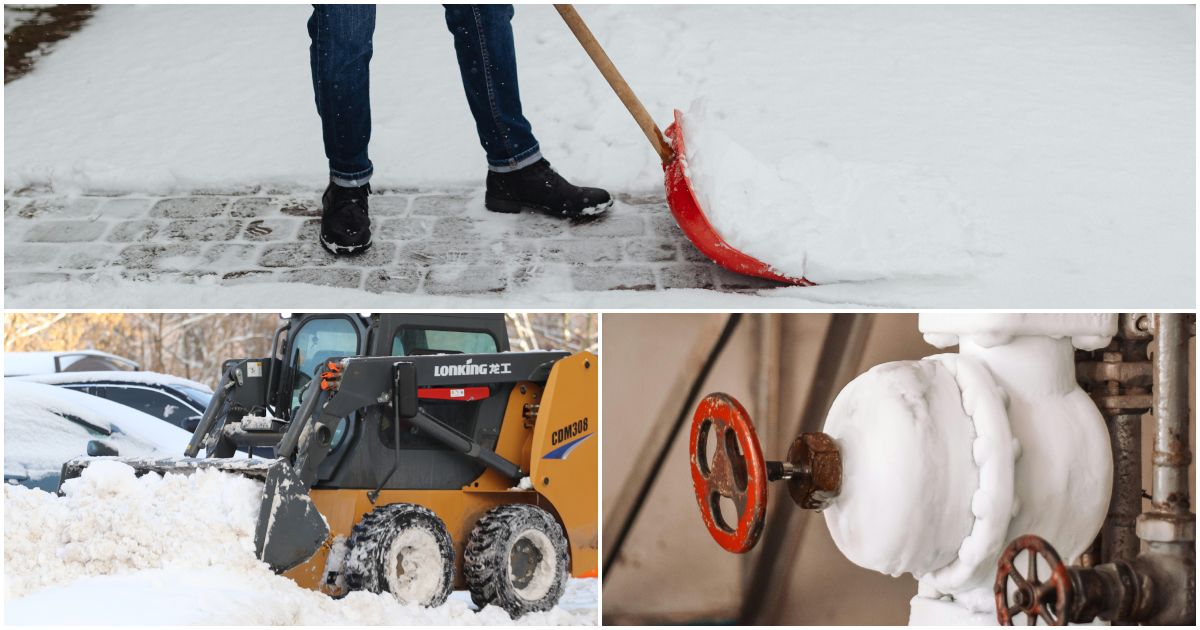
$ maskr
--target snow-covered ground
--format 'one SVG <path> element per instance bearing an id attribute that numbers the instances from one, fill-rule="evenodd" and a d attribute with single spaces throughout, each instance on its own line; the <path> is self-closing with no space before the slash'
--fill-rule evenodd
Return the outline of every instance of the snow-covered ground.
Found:
<path id="1" fill-rule="evenodd" d="M 879 192 L 871 177 L 855 179 L 855 172 L 900 174 L 896 189 L 921 188 L 914 201 L 940 213 L 950 198 L 978 241 L 965 265 L 906 268 L 882 279 L 729 296 L 698 290 L 585 294 L 510 291 L 490 298 L 421 297 L 419 306 L 487 305 L 782 307 L 847 304 L 887 306 L 1189 308 L 1195 305 L 1195 9 L 1187 6 L 584 6 L 579 11 L 661 128 L 697 97 L 708 96 L 710 116 L 758 161 L 778 169 L 782 178 L 817 172 L 803 164 L 839 164 L 840 182 L 807 182 L 823 193 L 839 192 L 847 209 Z M 308 65 L 307 6 L 104 6 L 88 24 L 6 89 L 5 190 L 44 189 L 57 194 L 96 192 L 162 194 L 238 186 L 319 189 L 327 177 Z M 380 6 L 372 65 L 374 183 L 381 187 L 481 186 L 485 169 L 440 6 Z M 640 131 L 550 6 L 519 6 L 514 20 L 524 108 L 546 156 L 569 180 L 634 194 L 661 193 L 661 167 Z M 36 292 L 77 300 L 114 295 L 162 297 L 163 285 L 112 279 L 26 286 L 8 299 L 27 300 Z M 288 295 L 284 286 L 178 287 L 217 301 Z M 322 288 L 306 297 L 365 297 L 353 291 Z M 844 250 L 844 256 L 874 256 L 870 243 Z"/>
<path id="2" fill-rule="evenodd" d="M 5 623 L 15 625 L 175 625 L 179 624 L 282 625 L 595 625 L 598 621 L 598 579 L 572 579 L 559 606 L 548 612 L 527 614 L 514 622 L 505 611 L 489 606 L 477 611 L 463 591 L 435 609 L 400 604 L 390 595 L 355 592 L 340 600 L 299 587 L 294 581 L 274 574 L 253 556 L 253 534 L 262 492 L 262 483 L 227 473 L 201 470 L 190 476 L 149 474 L 136 479 L 132 467 L 102 460 L 85 469 L 82 477 L 63 484 L 65 497 L 17 486 L 5 485 L 4 518 Z"/>

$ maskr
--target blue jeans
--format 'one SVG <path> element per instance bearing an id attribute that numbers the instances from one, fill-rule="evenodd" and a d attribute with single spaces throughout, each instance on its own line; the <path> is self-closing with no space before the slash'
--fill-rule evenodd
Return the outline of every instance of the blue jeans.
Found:
<path id="1" fill-rule="evenodd" d="M 367 150 L 371 131 L 369 87 L 369 69 L 376 12 L 374 5 L 316 5 L 307 25 L 311 41 L 310 58 L 316 105 L 322 120 L 323 139 L 332 181 L 345 186 L 360 186 L 370 179 L 373 169 Z M 510 21 L 514 12 L 512 5 L 445 5 L 446 24 L 453 36 L 463 84 L 490 170 L 502 172 L 519 169 L 540 159 L 540 148 L 529 123 L 522 114 L 517 79 L 515 51 Z"/>

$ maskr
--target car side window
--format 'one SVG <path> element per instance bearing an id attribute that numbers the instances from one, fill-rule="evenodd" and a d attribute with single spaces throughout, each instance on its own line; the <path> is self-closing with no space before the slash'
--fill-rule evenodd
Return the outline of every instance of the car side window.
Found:
<path id="1" fill-rule="evenodd" d="M 179 427 L 184 419 L 196 414 L 195 410 L 178 398 L 154 389 L 131 387 L 110 384 L 105 386 L 107 399 L 133 408 L 168 422 Z"/>

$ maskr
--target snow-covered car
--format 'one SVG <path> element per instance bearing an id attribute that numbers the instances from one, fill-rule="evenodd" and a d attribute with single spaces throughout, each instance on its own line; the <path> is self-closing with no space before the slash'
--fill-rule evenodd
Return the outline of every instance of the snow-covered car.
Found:
<path id="1" fill-rule="evenodd" d="M 117 355 L 94 350 L 80 350 L 74 351 L 8 352 L 4 354 L 4 377 L 67 372 L 96 371 L 141 371 L 141 366 L 136 362 Z"/>
<path id="2" fill-rule="evenodd" d="M 4 384 L 4 482 L 53 492 L 57 486 L 63 463 L 78 456 L 89 455 L 110 455 L 152 457 L 180 457 L 192 436 L 189 432 L 121 404 L 61 387 L 6 378 Z"/>
<path id="3" fill-rule="evenodd" d="M 213 391 L 206 385 L 183 378 L 161 373 L 140 371 L 136 372 L 103 371 L 99 372 L 70 372 L 12 377 L 16 380 L 54 385 L 82 392 L 128 406 L 158 418 L 188 431 L 194 431 L 211 399 Z"/>

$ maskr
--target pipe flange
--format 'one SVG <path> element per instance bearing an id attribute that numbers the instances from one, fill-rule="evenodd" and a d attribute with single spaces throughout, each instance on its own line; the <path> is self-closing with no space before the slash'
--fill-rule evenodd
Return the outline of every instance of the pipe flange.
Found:
<path id="1" fill-rule="evenodd" d="M 975 359 L 959 354 L 942 354 L 928 357 L 922 360 L 939 362 L 953 374 L 961 392 L 963 408 L 974 425 L 976 436 L 972 444 L 973 458 L 979 472 L 979 485 L 972 496 L 971 509 L 974 520 L 969 535 L 961 542 L 957 558 L 947 565 L 918 578 L 940 592 L 950 593 L 990 586 L 997 559 L 1005 547 L 1007 529 L 1011 519 L 1021 508 L 1014 491 L 1015 460 L 1020 457 L 1020 445 L 1012 434 L 1006 407 L 1007 394 L 996 383 L 988 369 Z"/>

